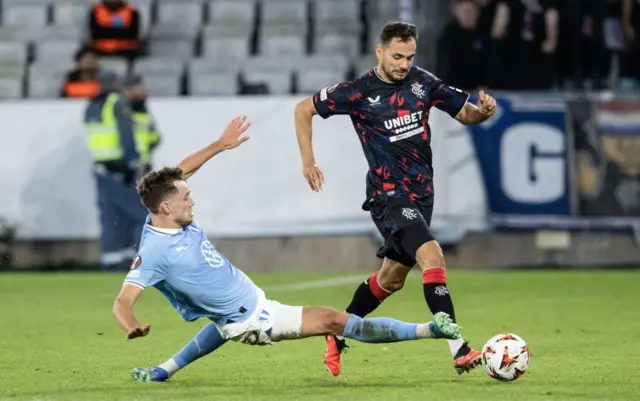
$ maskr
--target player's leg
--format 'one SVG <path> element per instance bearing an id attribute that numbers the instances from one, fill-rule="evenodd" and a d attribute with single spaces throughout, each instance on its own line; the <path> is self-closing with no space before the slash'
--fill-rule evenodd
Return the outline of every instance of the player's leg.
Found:
<path id="1" fill-rule="evenodd" d="M 394 249 L 394 240 L 393 236 L 394 224 L 388 217 L 388 205 L 383 202 L 367 202 L 372 219 L 385 241 L 378 251 L 377 256 L 384 260 L 381 269 L 359 285 L 355 292 L 352 300 L 345 312 L 363 317 L 371 313 L 387 298 L 395 292 L 403 288 L 406 277 L 410 269 L 415 263 L 414 258 L 403 258 Z"/>
<path id="2" fill-rule="evenodd" d="M 432 322 L 421 324 L 408 323 L 389 318 L 363 318 L 344 312 L 338 312 L 333 309 L 325 307 L 305 307 L 284 305 L 272 300 L 267 300 L 263 309 L 265 327 L 263 328 L 271 340 L 276 342 L 289 339 L 297 339 L 315 336 L 335 336 L 339 335 L 363 342 L 391 342 L 413 340 L 421 338 L 459 338 L 459 329 L 449 316 L 444 313 L 435 314 Z"/>
<path id="3" fill-rule="evenodd" d="M 421 324 L 408 323 L 386 317 L 374 318 L 364 318 L 344 312 L 338 312 L 330 308 L 322 307 L 303 307 L 302 312 L 302 319 L 300 331 L 300 338 L 316 336 L 334 336 L 339 335 L 362 342 L 375 343 L 385 343 L 415 340 L 425 338 L 459 338 L 459 329 L 446 314 L 442 313 L 437 314 L 432 322 Z"/>
<path id="4" fill-rule="evenodd" d="M 385 243 L 376 254 L 384 260 L 381 269 L 358 286 L 349 305 L 346 309 L 346 312 L 360 317 L 364 317 L 371 313 L 387 298 L 395 292 L 403 288 L 407 275 L 414 264 L 415 260 L 403 258 L 395 252 L 393 241 L 391 237 L 393 228 L 386 216 L 387 206 L 382 203 L 373 203 L 369 205 L 372 219 L 385 239 Z M 340 375 L 341 355 L 348 347 L 345 340 L 342 336 L 327 336 L 326 341 L 326 347 L 324 359 L 327 370 L 334 376 Z M 405 261 L 404 264 L 395 260 Z M 392 255 L 393 259 L 385 256 Z"/>
<path id="5" fill-rule="evenodd" d="M 349 306 L 347 307 L 346 312 L 360 317 L 363 317 L 374 311 L 385 299 L 395 292 L 403 288 L 408 273 L 411 268 L 385 257 L 380 270 L 363 282 L 357 289 Z M 328 370 L 335 376 L 339 375 L 341 362 L 341 355 L 347 347 L 345 338 L 339 335 L 337 336 L 328 336 L 326 339 L 326 348 L 324 360 Z"/>
<path id="6" fill-rule="evenodd" d="M 142 382 L 155 381 L 165 381 L 179 370 L 198 359 L 216 350 L 226 342 L 223 338 L 215 323 L 209 323 L 179 352 L 165 362 L 153 368 L 134 368 L 131 375 L 134 380 Z"/>
<path id="7" fill-rule="evenodd" d="M 366 316 L 372 312 L 387 298 L 395 292 L 403 288 L 406 277 L 411 268 L 388 258 L 385 258 L 380 270 L 372 275 L 359 285 L 354 294 L 352 301 L 346 309 L 346 312 L 362 317 Z"/>
<path id="8" fill-rule="evenodd" d="M 446 283 L 446 267 L 443 252 L 429 228 L 433 207 L 416 204 L 410 205 L 403 205 L 391 206 L 387 217 L 396 230 L 391 238 L 394 239 L 396 246 L 393 250 L 404 259 L 412 257 L 422 271 L 423 292 L 426 303 L 433 314 L 440 312 L 447 313 L 456 322 L 455 312 L 452 299 Z M 459 374 L 477 366 L 480 361 L 480 353 L 469 348 L 466 342 L 462 338 L 448 341 L 450 349 L 454 358 L 454 365 Z"/>
<path id="9" fill-rule="evenodd" d="M 412 267 L 396 261 L 389 258 L 385 257 L 381 268 L 379 272 L 377 278 L 379 286 L 384 289 L 390 289 L 391 292 L 396 292 L 403 288 L 407 277 Z"/>
<path id="10" fill-rule="evenodd" d="M 428 306 L 432 313 L 443 312 L 447 313 L 456 323 L 455 311 L 451 295 L 447 287 L 446 270 L 446 266 L 442 250 L 436 240 L 432 239 L 418 246 L 416 253 L 416 257 L 417 263 L 422 272 L 423 293 Z M 476 367 L 480 362 L 480 352 L 470 348 L 461 337 L 460 339 L 448 340 L 449 345 L 454 361 L 456 371 L 460 374 Z M 402 242 L 412 249 L 419 244 L 407 238 Z M 405 231 L 404 235 L 411 234 Z M 413 233 L 417 234 L 418 228 Z"/>

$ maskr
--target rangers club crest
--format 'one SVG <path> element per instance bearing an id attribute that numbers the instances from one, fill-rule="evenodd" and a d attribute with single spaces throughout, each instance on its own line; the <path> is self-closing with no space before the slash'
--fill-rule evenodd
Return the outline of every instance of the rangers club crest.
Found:
<path id="1" fill-rule="evenodd" d="M 423 85 L 419 84 L 420 83 L 416 81 L 416 82 L 412 84 L 411 88 L 413 95 L 414 93 L 417 97 L 421 98 L 425 96 L 425 92 L 423 89 Z"/>
<path id="2" fill-rule="evenodd" d="M 406 219 L 411 220 L 412 220 L 418 217 L 417 212 L 414 210 L 410 208 L 403 208 L 402 210 L 402 214 Z"/>

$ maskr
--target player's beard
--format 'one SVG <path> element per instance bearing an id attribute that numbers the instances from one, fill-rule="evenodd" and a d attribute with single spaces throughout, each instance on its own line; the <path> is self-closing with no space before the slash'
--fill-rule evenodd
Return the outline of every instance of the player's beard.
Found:
<path id="1" fill-rule="evenodd" d="M 385 74 L 388 78 L 390 80 L 393 82 L 402 82 L 407 77 L 406 72 L 407 71 L 404 71 L 405 75 L 401 78 L 395 78 L 393 74 L 394 71 L 398 73 L 402 73 L 401 72 L 400 70 L 391 70 L 384 65 L 382 67 Z"/>
<path id="2" fill-rule="evenodd" d="M 193 217 L 188 217 L 188 218 L 174 221 L 177 223 L 177 224 L 184 228 L 190 225 L 193 221 Z"/>

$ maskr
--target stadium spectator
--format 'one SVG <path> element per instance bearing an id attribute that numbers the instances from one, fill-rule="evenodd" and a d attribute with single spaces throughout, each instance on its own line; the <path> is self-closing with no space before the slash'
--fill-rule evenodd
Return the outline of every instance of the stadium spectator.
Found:
<path id="1" fill-rule="evenodd" d="M 161 138 L 157 128 L 155 120 L 149 111 L 147 105 L 148 91 L 141 77 L 137 75 L 133 75 L 124 80 L 123 87 L 123 96 L 129 102 L 134 125 L 134 138 L 138 152 L 140 155 L 140 163 L 145 174 L 151 171 L 153 167 L 152 158 L 152 152 L 160 145 Z"/>
<path id="2" fill-rule="evenodd" d="M 93 171 L 96 182 L 101 228 L 101 265 L 103 270 L 128 270 L 131 259 L 135 254 L 146 215 L 146 211 L 138 199 L 135 184 L 141 172 L 141 157 L 135 141 L 134 124 L 129 104 L 119 93 L 121 89 L 120 79 L 114 72 L 101 71 L 99 75 L 100 87 L 99 95 L 90 99 L 85 110 L 85 129 L 88 136 L 89 149 L 93 159 Z"/>
<path id="3" fill-rule="evenodd" d="M 473 0 L 465 0 L 455 3 L 454 8 L 454 19 L 447 24 L 438 41 L 439 76 L 445 81 L 455 86 L 465 89 L 474 89 L 486 82 L 485 75 L 485 48 L 486 44 L 480 30 L 479 23 L 479 7 Z"/>
<path id="4" fill-rule="evenodd" d="M 91 47 L 83 47 L 76 52 L 74 57 L 76 68 L 68 74 L 62 90 L 61 97 L 74 98 L 91 98 L 98 95 L 100 91 L 100 86 L 98 80 L 98 76 L 100 65 L 97 53 Z"/>
<path id="5" fill-rule="evenodd" d="M 623 55 L 621 67 L 621 89 L 626 90 L 637 90 L 640 86 L 640 4 L 635 0 L 621 0 L 621 21 L 622 31 L 627 44 L 627 52 Z"/>
<path id="6" fill-rule="evenodd" d="M 141 20 L 138 10 L 123 0 L 103 0 L 92 8 L 89 19 L 91 42 L 94 49 L 99 53 L 103 55 L 111 55 L 127 57 L 131 59 L 136 57 L 140 51 L 140 28 Z"/>
<path id="7" fill-rule="evenodd" d="M 503 89 L 507 87 L 507 82 L 505 78 L 509 74 L 504 70 L 507 64 L 506 57 L 506 31 L 508 20 L 508 7 L 497 0 L 474 0 L 479 7 L 478 28 L 479 34 L 484 45 L 485 60 L 484 77 L 483 87 L 485 85 L 497 89 Z"/>
<path id="8" fill-rule="evenodd" d="M 605 85 L 606 66 L 603 30 L 604 20 L 606 12 L 606 4 L 601 0 L 585 0 L 581 2 L 575 2 L 571 0 L 563 0 L 558 3 L 558 9 L 560 16 L 560 23 L 558 59 L 559 74 L 565 89 L 582 89 L 586 86 L 601 90 Z"/>
<path id="9" fill-rule="evenodd" d="M 500 2 L 508 7 L 507 48 L 508 59 L 512 61 L 509 66 L 511 70 L 511 82 L 508 89 L 537 90 L 551 89 L 557 78 L 557 62 L 556 58 L 558 43 L 558 32 L 559 15 L 556 0 L 514 0 Z"/>

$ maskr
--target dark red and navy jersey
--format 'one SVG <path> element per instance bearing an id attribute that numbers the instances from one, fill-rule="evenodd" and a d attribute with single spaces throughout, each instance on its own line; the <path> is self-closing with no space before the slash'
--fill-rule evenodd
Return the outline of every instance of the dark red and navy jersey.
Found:
<path id="1" fill-rule="evenodd" d="M 313 96 L 313 104 L 318 114 L 325 119 L 334 115 L 350 115 L 354 127 L 358 135 L 369 166 L 367 178 L 367 201 L 382 198 L 407 198 L 429 204 L 433 202 L 433 175 L 431 141 L 431 132 L 428 121 L 431 108 L 435 107 L 455 117 L 463 107 L 469 97 L 468 93 L 447 85 L 429 72 L 413 66 L 403 82 L 393 83 L 383 80 L 374 69 L 353 81 L 323 89 Z"/>

